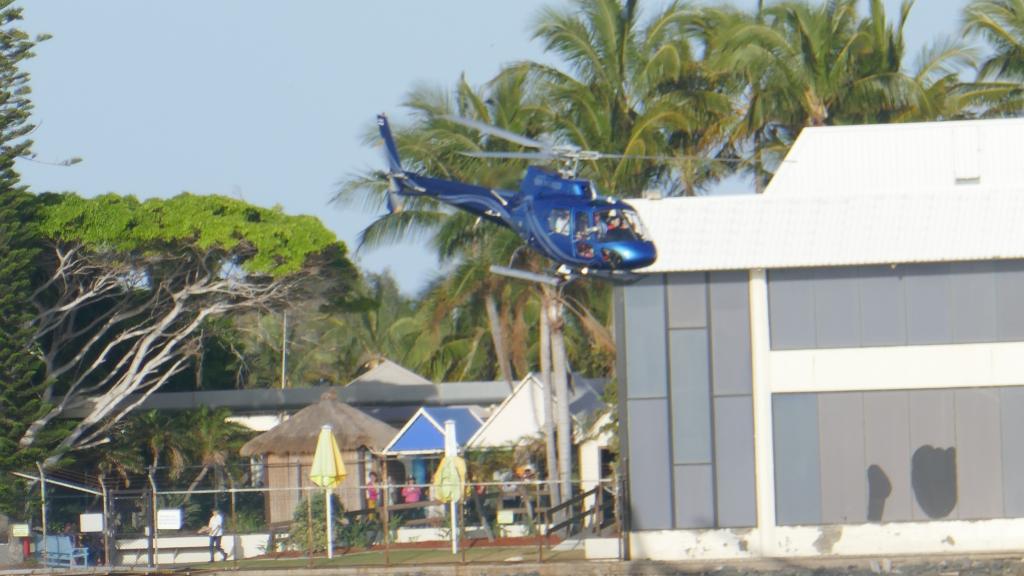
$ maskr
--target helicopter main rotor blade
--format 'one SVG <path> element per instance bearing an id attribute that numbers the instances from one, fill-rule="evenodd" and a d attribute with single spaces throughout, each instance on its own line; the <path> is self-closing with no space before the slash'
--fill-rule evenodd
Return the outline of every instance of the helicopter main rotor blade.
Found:
<path id="1" fill-rule="evenodd" d="M 546 144 L 498 127 L 487 124 L 476 120 L 450 115 L 446 115 L 441 118 L 477 130 L 483 133 L 492 135 L 523 146 L 540 149 L 544 149 L 548 147 Z"/>
<path id="2" fill-rule="evenodd" d="M 557 158 L 557 155 L 546 152 L 460 152 L 461 155 L 477 158 L 491 158 L 514 159 L 545 160 Z"/>
<path id="3" fill-rule="evenodd" d="M 652 160 L 668 162 L 686 160 L 713 162 L 740 163 L 744 160 L 735 158 L 719 158 L 689 155 L 679 155 L 675 156 L 665 155 L 646 155 L 597 153 L 588 151 L 581 151 L 580 159 L 585 160 L 614 159 L 631 159 Z"/>

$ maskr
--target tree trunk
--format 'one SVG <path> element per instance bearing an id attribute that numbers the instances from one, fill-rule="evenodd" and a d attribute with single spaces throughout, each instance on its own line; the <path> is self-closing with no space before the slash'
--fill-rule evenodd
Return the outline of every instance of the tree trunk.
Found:
<path id="1" fill-rule="evenodd" d="M 557 410 L 557 454 L 559 462 L 559 489 L 562 503 L 568 500 L 572 497 L 571 475 L 572 453 L 571 422 L 570 418 L 566 353 L 564 339 L 563 303 L 553 298 L 548 309 L 551 332 L 552 362 L 552 385 L 555 395 L 555 403 Z"/>
<path id="2" fill-rule="evenodd" d="M 491 335 L 497 361 L 503 377 L 511 388 L 513 378 L 509 353 L 504 342 L 504 336 L 497 304 L 494 294 L 489 292 L 485 298 L 485 306 L 490 328 Z"/>
<path id="3" fill-rule="evenodd" d="M 196 477 L 195 477 L 186 490 L 184 501 L 186 503 L 190 501 L 193 492 L 204 478 L 210 469 L 210 465 L 204 465 Z"/>
<path id="4" fill-rule="evenodd" d="M 541 379 L 543 383 L 543 407 L 545 450 L 548 486 L 551 506 L 556 506 L 561 502 L 559 490 L 553 481 L 558 475 L 558 463 L 556 453 L 556 443 L 552 397 L 551 344 L 551 332 L 548 312 L 550 305 L 554 298 L 551 287 L 542 286 L 542 307 L 540 317 L 540 359 Z"/>

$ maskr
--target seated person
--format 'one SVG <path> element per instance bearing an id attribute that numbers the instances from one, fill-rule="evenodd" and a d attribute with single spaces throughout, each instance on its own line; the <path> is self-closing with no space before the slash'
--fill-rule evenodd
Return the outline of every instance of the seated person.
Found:
<path id="1" fill-rule="evenodd" d="M 594 252 L 593 247 L 590 243 L 581 241 L 576 243 L 576 248 L 577 254 L 580 258 L 589 259 L 594 258 Z"/>
<path id="2" fill-rule="evenodd" d="M 610 211 L 606 227 L 603 236 L 605 240 L 612 241 L 628 240 L 633 238 L 630 230 L 620 214 L 616 211 Z"/>

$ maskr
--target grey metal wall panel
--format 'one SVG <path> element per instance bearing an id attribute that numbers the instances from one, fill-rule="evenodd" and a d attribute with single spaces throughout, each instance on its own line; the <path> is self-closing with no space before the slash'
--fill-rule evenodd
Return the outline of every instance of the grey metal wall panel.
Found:
<path id="1" fill-rule="evenodd" d="M 956 263 L 950 265 L 952 339 L 955 343 L 989 342 L 996 341 L 996 303 L 995 282 L 992 262 L 978 262 Z"/>
<path id="2" fill-rule="evenodd" d="M 958 506 L 960 519 L 985 519 L 1003 517 L 1002 458 L 1000 420 L 1000 395 L 998 390 L 993 388 L 964 389 L 955 391 L 956 413 L 957 478 L 959 499 Z M 1018 477 L 1015 482 L 1021 481 Z"/>
<path id="3" fill-rule="evenodd" d="M 868 521 L 878 522 L 907 521 L 912 519 L 912 498 L 910 476 L 909 424 L 908 420 L 909 406 L 908 392 L 904 391 L 881 391 L 863 393 L 865 464 L 869 470 L 874 465 L 877 469 L 873 473 L 866 469 L 864 473 L 868 480 Z"/>
<path id="4" fill-rule="evenodd" d="M 1001 400 L 1001 438 L 1004 514 L 1008 517 L 1024 517 L 1024 468 L 1024 398 L 1024 387 L 1000 388 Z"/>
<path id="5" fill-rule="evenodd" d="M 913 496 L 913 519 L 924 520 L 957 517 L 956 496 L 955 404 L 953 390 L 921 390 L 909 392 L 911 472 L 911 485 Z M 952 493 L 952 506 L 949 500 Z"/>
<path id="6" fill-rule="evenodd" d="M 680 273 L 667 275 L 666 284 L 668 307 L 668 325 L 669 329 L 678 328 L 704 328 L 707 324 L 707 288 L 706 277 L 704 273 Z"/>
<path id="7" fill-rule="evenodd" d="M 854 347 L 860 346 L 860 314 L 858 269 L 854 267 L 820 268 L 816 271 L 815 291 L 816 347 L 821 348 Z"/>
<path id="8" fill-rule="evenodd" d="M 714 398 L 714 409 L 716 492 L 719 528 L 750 527 L 756 525 L 754 475 L 754 454 L 752 404 L 750 396 L 736 396 Z"/>
<path id="9" fill-rule="evenodd" d="M 769 316 L 772 350 L 873 346 L 1024 341 L 1024 260 L 902 265 L 823 268 L 804 270 L 774 270 L 769 272 Z M 852 293 L 854 282 L 858 293 Z"/>
<path id="10" fill-rule="evenodd" d="M 733 395 L 750 394 L 752 387 L 752 374 L 750 344 L 749 285 L 749 273 L 743 272 L 717 272 L 709 274 L 710 298 L 712 374 L 712 387 L 715 395 Z"/>
<path id="11" fill-rule="evenodd" d="M 995 262 L 995 276 L 996 308 L 998 312 L 996 319 L 996 340 L 1001 341 L 1024 341 L 1024 261 L 1023 260 Z"/>
<path id="12" fill-rule="evenodd" d="M 816 347 L 814 306 L 814 271 L 806 269 L 782 269 L 768 271 L 770 345 L 773 350 L 807 349 Z"/>
<path id="13" fill-rule="evenodd" d="M 676 464 L 710 464 L 712 456 L 710 386 L 708 335 L 706 329 L 688 329 L 684 330 L 670 330 L 669 335 L 673 459 Z"/>
<path id="14" fill-rule="evenodd" d="M 625 307 L 625 335 L 627 343 L 628 357 L 626 365 L 629 398 L 657 398 L 666 396 L 668 376 L 666 355 L 665 312 L 665 298 L 663 276 L 646 277 L 626 287 L 624 291 Z"/>
<path id="15" fill-rule="evenodd" d="M 714 506 L 714 487 L 712 465 L 678 465 L 674 467 L 675 527 L 679 529 L 710 528 L 715 527 Z"/>
<path id="16" fill-rule="evenodd" d="M 889 266 L 867 266 L 860 269 L 859 292 L 861 332 L 861 346 L 886 346 L 906 344 L 906 316 L 904 290 L 899 269 Z"/>
<path id="17" fill-rule="evenodd" d="M 821 489 L 817 394 L 778 394 L 773 396 L 773 424 L 776 518 L 778 525 L 816 525 L 822 523 L 821 506 Z"/>
<path id="18" fill-rule="evenodd" d="M 908 343 L 912 345 L 952 343 L 952 329 L 950 313 L 951 300 L 949 268 L 948 264 L 925 264 L 905 267 L 904 281 L 906 297 L 907 329 Z"/>
<path id="19" fill-rule="evenodd" d="M 863 523 L 867 518 L 867 482 L 864 452 L 863 405 L 861 393 L 832 393 L 819 395 L 819 415 L 821 479 L 822 523 L 829 524 Z"/>
<path id="20" fill-rule="evenodd" d="M 670 504 L 672 497 L 672 472 L 668 433 L 668 408 L 666 400 L 628 400 L 629 443 L 629 463 L 630 509 L 632 528 L 636 530 L 659 530 L 673 528 L 673 508 Z"/>

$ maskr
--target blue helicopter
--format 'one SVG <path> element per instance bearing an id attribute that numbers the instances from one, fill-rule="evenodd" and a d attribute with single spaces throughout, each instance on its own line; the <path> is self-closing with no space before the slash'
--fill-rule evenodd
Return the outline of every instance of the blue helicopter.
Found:
<path id="1" fill-rule="evenodd" d="M 404 170 L 386 116 L 382 114 L 377 118 L 389 165 L 387 175 L 390 210 L 398 207 L 397 196 L 429 196 L 485 219 L 507 227 L 517 233 L 527 245 L 558 264 L 553 272 L 560 283 L 582 276 L 591 276 L 614 280 L 629 280 L 637 278 L 631 271 L 653 264 L 657 257 L 655 245 L 647 238 L 643 225 L 634 208 L 619 199 L 599 195 L 591 181 L 574 177 L 580 161 L 624 156 L 583 150 L 569 146 L 551 146 L 481 122 L 450 116 L 445 119 L 530 148 L 536 148 L 537 152 L 466 152 L 468 156 L 488 158 L 553 159 L 563 160 L 562 170 L 555 172 L 536 166 L 528 168 L 518 191 L 499 190 L 417 174 Z M 533 280 L 545 281 L 544 277 L 494 266 L 493 271 Z"/>

